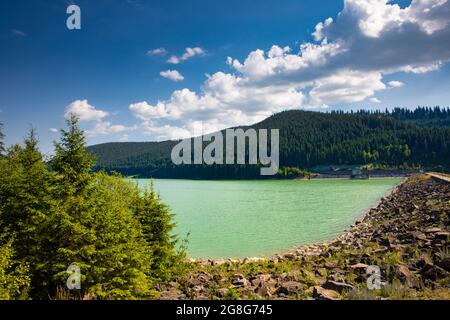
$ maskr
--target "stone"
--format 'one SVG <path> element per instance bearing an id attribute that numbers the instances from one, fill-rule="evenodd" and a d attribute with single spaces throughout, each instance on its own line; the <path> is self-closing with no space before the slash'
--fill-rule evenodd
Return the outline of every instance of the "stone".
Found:
<path id="1" fill-rule="evenodd" d="M 365 272 L 369 266 L 365 264 L 361 263 L 357 263 L 353 265 L 348 266 L 352 269 L 357 271 L 361 271 Z"/>
<path id="2" fill-rule="evenodd" d="M 250 286 L 250 282 L 241 274 L 236 274 L 232 276 L 232 284 L 236 286 L 237 287 L 246 287 Z"/>
<path id="3" fill-rule="evenodd" d="M 400 265 L 398 268 L 397 273 L 399 277 L 400 280 L 407 284 L 408 287 L 417 289 L 420 288 L 420 283 L 419 279 L 415 276 L 413 272 L 410 271 L 408 267 L 404 265 Z"/>
<path id="4" fill-rule="evenodd" d="M 323 288 L 319 286 L 316 286 L 313 288 L 312 297 L 318 300 L 335 300 L 339 299 L 339 293 L 336 291 Z"/>
<path id="5" fill-rule="evenodd" d="M 345 291 L 350 291 L 354 290 L 354 286 L 351 285 L 343 282 L 339 282 L 330 280 L 328 280 L 321 286 L 325 289 L 333 290 L 338 292 L 341 293 Z"/>
<path id="6" fill-rule="evenodd" d="M 289 281 L 281 284 L 277 291 L 278 294 L 285 294 L 287 295 L 292 294 L 296 294 L 300 289 L 304 287 L 304 284 L 300 282 L 293 281 Z"/>
<path id="7" fill-rule="evenodd" d="M 229 292 L 229 289 L 227 288 L 221 288 L 216 290 L 216 295 L 221 298 L 222 298 L 226 297 Z"/>
<path id="8" fill-rule="evenodd" d="M 181 291 L 177 290 L 172 290 L 170 291 L 165 291 L 160 293 L 160 300 L 177 300 L 185 298 L 185 296 Z"/>
<path id="9" fill-rule="evenodd" d="M 448 272 L 450 272 L 450 258 L 446 257 L 448 258 L 445 258 L 437 262 L 436 265 L 437 265 Z"/>
<path id="10" fill-rule="evenodd" d="M 444 278 L 449 276 L 449 272 L 446 271 L 442 268 L 436 265 L 427 264 L 424 269 L 426 269 L 425 270 L 422 275 L 424 279 L 428 279 L 434 281 Z"/>
<path id="11" fill-rule="evenodd" d="M 270 297 L 272 296 L 273 288 L 272 288 L 268 286 L 264 285 L 263 286 L 257 289 L 256 292 L 259 296 L 264 297 Z"/>

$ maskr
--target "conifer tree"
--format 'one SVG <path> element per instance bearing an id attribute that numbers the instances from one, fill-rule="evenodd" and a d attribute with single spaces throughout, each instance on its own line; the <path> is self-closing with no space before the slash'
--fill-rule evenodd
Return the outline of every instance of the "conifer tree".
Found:
<path id="1" fill-rule="evenodd" d="M 62 180 L 65 184 L 65 192 L 70 193 L 78 193 L 84 191 L 91 180 L 90 172 L 94 165 L 94 157 L 88 153 L 86 149 L 86 143 L 84 133 L 78 125 L 79 119 L 75 114 L 71 114 L 69 118 L 66 121 L 68 127 L 67 130 L 61 129 L 61 140 L 59 143 L 55 143 L 55 156 L 52 160 L 52 168 L 62 176 Z"/>
<path id="2" fill-rule="evenodd" d="M 147 242 L 150 246 L 152 251 L 153 262 L 151 268 L 152 276 L 161 280 L 168 280 L 174 270 L 174 264 L 179 263 L 183 256 L 183 252 L 176 252 L 175 247 L 177 240 L 172 232 L 175 226 L 173 220 L 173 216 L 166 205 L 162 203 L 158 195 L 154 191 L 153 180 L 149 189 L 145 189 L 136 206 L 136 214 L 142 226 L 144 235 Z"/>
<path id="3" fill-rule="evenodd" d="M 30 279 L 28 273 L 28 269 L 26 265 L 14 261 L 14 252 L 11 239 L 4 244 L 4 239 L 0 239 L 0 300 L 24 299 L 26 298 L 30 283 Z"/>

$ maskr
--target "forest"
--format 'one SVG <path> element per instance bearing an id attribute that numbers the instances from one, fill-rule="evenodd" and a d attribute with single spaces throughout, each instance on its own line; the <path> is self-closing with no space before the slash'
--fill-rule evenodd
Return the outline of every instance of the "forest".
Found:
<path id="1" fill-rule="evenodd" d="M 364 165 L 371 164 L 393 167 L 418 167 L 440 171 L 448 171 L 450 167 L 450 108 L 419 107 L 414 110 L 396 108 L 391 111 L 372 111 L 362 110 L 354 112 L 333 111 L 328 113 L 296 110 L 281 112 L 247 128 L 264 129 L 280 129 L 280 172 L 276 177 L 286 177 L 284 168 L 297 168 L 301 170 L 309 170 L 320 165 Z M 104 170 L 108 172 L 117 172 L 129 176 L 164 178 L 214 179 L 261 179 L 258 166 L 227 165 L 219 166 L 189 165 L 174 166 L 170 159 L 170 151 L 178 141 L 164 141 L 162 142 L 138 142 L 110 143 L 92 146 L 87 149 L 97 158 L 96 170 Z"/>
<path id="2" fill-rule="evenodd" d="M 78 125 L 78 119 L 73 115 L 67 122 L 67 129 L 61 131 L 60 141 L 55 143 L 55 152 L 51 160 L 45 162 L 39 149 L 37 135 L 32 128 L 23 143 L 5 147 L 3 141 L 4 134 L 0 133 L 0 300 L 19 299 L 150 299 L 155 293 L 155 284 L 169 281 L 177 276 L 184 269 L 185 245 L 172 235 L 174 225 L 172 215 L 151 186 L 143 192 L 135 185 L 126 181 L 119 175 L 108 175 L 103 172 L 93 172 L 94 160 L 91 154 L 87 152 L 84 134 Z M 70 291 L 66 285 L 67 279 L 72 275 L 70 266 L 79 267 L 81 286 Z"/>

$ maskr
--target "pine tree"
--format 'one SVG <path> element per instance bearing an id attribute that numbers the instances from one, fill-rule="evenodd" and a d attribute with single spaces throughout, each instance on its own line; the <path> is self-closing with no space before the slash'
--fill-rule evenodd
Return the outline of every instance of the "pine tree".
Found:
<path id="1" fill-rule="evenodd" d="M 65 184 L 65 192 L 75 194 L 83 191 L 91 181 L 91 177 L 90 172 L 94 165 L 94 158 L 86 150 L 86 143 L 84 133 L 79 126 L 79 118 L 72 113 L 67 121 L 68 130 L 61 129 L 61 140 L 59 143 L 55 143 L 55 157 L 51 160 L 52 169 L 59 173 L 62 177 L 62 180 Z"/>
<path id="2" fill-rule="evenodd" d="M 131 208 L 132 199 L 140 194 L 138 190 L 119 177 L 110 177 L 102 173 L 95 174 L 90 172 L 94 163 L 91 156 L 86 152 L 84 134 L 78 127 L 76 117 L 72 116 L 68 121 L 68 130 L 62 130 L 61 142 L 56 144 L 56 153 L 51 165 L 57 176 L 57 208 L 49 226 L 52 241 L 48 244 L 54 250 L 54 257 L 48 261 L 46 267 L 53 276 L 49 295 L 55 294 L 56 287 L 63 286 L 68 276 L 66 269 L 71 265 L 79 265 L 82 275 L 82 289 L 76 294 L 89 295 L 99 299 L 126 299 L 149 296 L 150 290 L 149 268 L 151 264 L 151 252 L 143 236 L 140 224 Z"/>
<path id="3" fill-rule="evenodd" d="M 149 189 L 144 190 L 143 194 L 138 200 L 135 211 L 138 218 L 142 226 L 144 236 L 152 251 L 153 262 L 151 268 L 152 276 L 161 280 L 169 280 L 174 270 L 174 265 L 181 262 L 184 251 L 176 252 L 175 247 L 177 240 L 172 232 L 175 227 L 175 223 L 173 223 L 173 216 L 166 205 L 162 203 L 158 195 L 154 191 L 153 180 Z"/>
<path id="4" fill-rule="evenodd" d="M 27 266 L 23 264 L 15 262 L 14 256 L 14 252 L 11 239 L 5 243 L 0 237 L 0 300 L 24 299 L 27 298 L 27 294 L 30 284 L 30 279 Z"/>
<path id="5" fill-rule="evenodd" d="M 24 143 L 24 147 L 18 146 L 13 147 L 2 161 L 0 183 L 0 230 L 2 234 L 8 234 L 13 240 L 15 255 L 17 260 L 28 265 L 32 279 L 32 290 L 39 288 L 44 281 L 45 276 L 40 269 L 41 261 L 45 260 L 47 248 L 44 243 L 46 224 L 53 209 L 53 199 L 51 183 L 52 178 L 37 147 L 38 141 L 35 130 L 31 129 Z"/>

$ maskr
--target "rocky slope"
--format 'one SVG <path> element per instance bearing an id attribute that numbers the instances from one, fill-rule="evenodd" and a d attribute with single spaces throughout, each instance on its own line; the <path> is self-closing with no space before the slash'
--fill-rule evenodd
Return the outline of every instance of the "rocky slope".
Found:
<path id="1" fill-rule="evenodd" d="M 178 280 L 157 288 L 161 299 L 417 299 L 450 299 L 450 257 L 449 252 L 450 222 L 450 183 L 424 175 L 412 177 L 400 185 L 387 197 L 381 200 L 378 206 L 370 210 L 364 218 L 335 240 L 327 243 L 305 246 L 293 252 L 267 259 L 255 259 L 193 262 L 189 267 L 190 272 Z"/>

